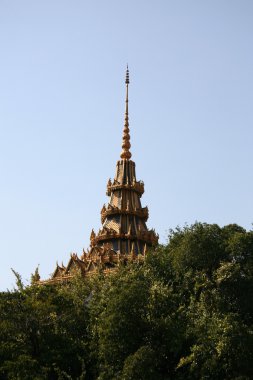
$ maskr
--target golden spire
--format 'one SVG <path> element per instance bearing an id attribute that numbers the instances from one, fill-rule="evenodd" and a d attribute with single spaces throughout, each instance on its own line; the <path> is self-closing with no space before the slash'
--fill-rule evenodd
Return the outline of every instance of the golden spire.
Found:
<path id="1" fill-rule="evenodd" d="M 131 145 L 130 142 L 129 125 L 128 110 L 128 86 L 130 82 L 129 81 L 129 73 L 128 66 L 127 66 L 125 83 L 126 85 L 126 103 L 125 116 L 125 120 L 123 132 L 122 149 L 122 151 L 120 157 L 123 159 L 130 159 L 132 155 L 129 149 L 130 149 Z"/>

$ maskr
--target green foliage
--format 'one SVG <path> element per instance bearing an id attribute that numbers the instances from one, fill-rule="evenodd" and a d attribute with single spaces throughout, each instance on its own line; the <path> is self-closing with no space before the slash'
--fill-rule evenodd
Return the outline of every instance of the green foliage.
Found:
<path id="1" fill-rule="evenodd" d="M 60 371 L 75 378 L 82 373 L 82 363 L 86 355 L 87 335 L 87 313 L 84 303 L 80 304 L 80 300 L 77 294 L 79 284 L 75 284 L 75 292 L 68 287 L 32 286 L 20 290 L 1 294 L 0 301 L 0 373 L 3 379 L 58 379 Z"/>
<path id="2" fill-rule="evenodd" d="M 133 354 L 128 356 L 125 361 L 123 369 L 121 374 L 120 379 L 125 380 L 151 380 L 155 379 L 157 380 L 161 380 L 162 378 L 157 369 L 155 364 L 157 360 L 156 353 L 153 349 L 148 346 L 142 346 Z"/>
<path id="3" fill-rule="evenodd" d="M 40 279 L 39 271 L 39 267 L 36 267 L 34 274 L 31 274 L 31 285 L 35 285 Z"/>
<path id="4" fill-rule="evenodd" d="M 20 275 L 15 272 L 17 289 L 0 294 L 0 379 L 30 379 L 149 380 L 198 380 L 249 380 L 253 378 L 253 232 L 236 225 L 229 225 L 222 228 L 216 225 L 197 223 L 170 231 L 168 245 L 158 247 L 149 253 L 144 265 L 130 264 L 107 277 L 102 273 L 84 281 L 77 276 L 71 284 L 55 286 L 37 286 L 38 270 L 33 274 L 31 287 L 24 287 Z"/>

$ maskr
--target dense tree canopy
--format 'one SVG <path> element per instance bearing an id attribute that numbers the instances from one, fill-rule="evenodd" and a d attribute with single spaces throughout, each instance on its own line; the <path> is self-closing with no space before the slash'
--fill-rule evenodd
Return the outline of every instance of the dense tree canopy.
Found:
<path id="1" fill-rule="evenodd" d="M 0 293 L 0 379 L 31 379 L 152 380 L 210 379 L 249 380 L 253 378 L 253 234 L 236 225 L 229 225 L 221 228 L 217 225 L 197 223 L 170 231 L 168 244 L 157 248 L 149 253 L 144 264 L 131 264 L 120 267 L 118 271 L 107 277 L 100 274 L 84 281 L 78 277 L 70 284 L 59 286 L 38 286 L 34 284 L 24 288 L 17 273 L 17 290 Z"/>

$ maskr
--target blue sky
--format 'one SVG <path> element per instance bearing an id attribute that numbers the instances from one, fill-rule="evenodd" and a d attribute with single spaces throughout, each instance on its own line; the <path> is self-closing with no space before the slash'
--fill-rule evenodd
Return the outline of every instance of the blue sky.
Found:
<path id="1" fill-rule="evenodd" d="M 1 255 L 0 276 L 0 289 L 12 288 L 15 281 L 10 269 L 14 268 L 26 281 L 39 263 L 41 276 L 45 278 L 54 270 L 56 261 L 67 263 L 71 252 L 81 253 L 83 247 L 88 248 L 91 228 L 100 229 L 100 209 L 108 200 L 105 194 L 108 177 L 114 176 L 116 162 L 119 158 L 124 117 L 124 82 L 126 62 L 130 68 L 129 110 L 133 159 L 136 163 L 137 177 L 145 182 L 145 193 L 142 199 L 143 206 L 148 205 L 150 210 L 149 227 L 154 227 L 160 235 L 160 242 L 166 242 L 168 229 L 197 221 L 220 224 L 237 223 L 250 230 L 253 219 L 253 185 L 252 170 L 253 154 L 252 103 L 253 99 L 252 54 L 253 26 L 253 1 L 216 0 L 198 1 L 143 0 L 123 2 L 116 0 L 99 1 L 33 0 L 0 0 L 0 251 Z"/>

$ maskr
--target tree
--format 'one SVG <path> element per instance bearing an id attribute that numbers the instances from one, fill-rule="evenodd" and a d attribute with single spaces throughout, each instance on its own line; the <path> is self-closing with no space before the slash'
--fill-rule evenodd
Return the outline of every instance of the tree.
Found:
<path id="1" fill-rule="evenodd" d="M 170 232 L 168 244 L 149 251 L 144 264 L 135 263 L 122 266 L 108 277 L 102 273 L 85 280 L 77 276 L 71 283 L 58 286 L 37 286 L 35 280 L 33 285 L 24 287 L 20 276 L 16 273 L 17 290 L 0 294 L 0 379 L 32 379 L 145 380 L 153 379 L 162 380 L 249 380 L 253 378 L 253 233 L 233 224 L 221 228 L 215 224 L 196 223 Z"/>
<path id="2" fill-rule="evenodd" d="M 67 286 L 31 286 L 10 292 L 2 293 L 0 297 L 0 371 L 3 379 L 58 379 L 60 372 L 64 378 L 69 375 L 76 379 L 83 374 L 85 359 L 88 367 L 87 353 L 87 344 L 88 340 L 86 310 L 85 302 L 80 302 L 80 297 L 77 293 L 78 286 L 73 284 L 75 291 Z M 83 288 L 82 299 L 85 299 L 85 292 Z"/>

